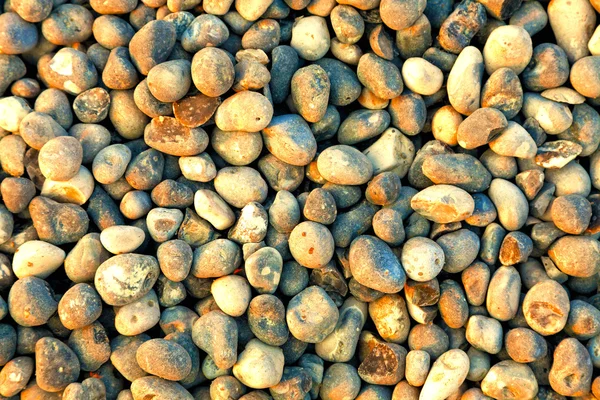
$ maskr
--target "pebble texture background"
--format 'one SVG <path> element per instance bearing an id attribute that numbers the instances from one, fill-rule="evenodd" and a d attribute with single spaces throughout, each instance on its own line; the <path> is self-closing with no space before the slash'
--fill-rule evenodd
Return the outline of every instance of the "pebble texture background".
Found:
<path id="1" fill-rule="evenodd" d="M 0 400 L 487 400 L 600 400 L 600 53 L 600 0 L 9 0 L 0 0 Z"/>

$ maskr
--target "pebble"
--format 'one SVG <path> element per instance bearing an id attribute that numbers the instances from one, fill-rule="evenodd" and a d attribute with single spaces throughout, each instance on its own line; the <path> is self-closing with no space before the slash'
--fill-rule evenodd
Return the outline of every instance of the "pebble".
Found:
<path id="1" fill-rule="evenodd" d="M 36 27 L 22 18 L 19 14 L 12 12 L 5 12 L 0 18 L 1 23 L 7 27 L 6 35 L 0 42 L 0 49 L 3 54 L 20 54 L 25 53 L 33 49 L 38 44 L 38 33 Z"/>
<path id="2" fill-rule="evenodd" d="M 43 184 L 41 191 L 41 195 L 59 202 L 72 203 L 80 206 L 84 204 L 89 200 L 93 193 L 95 185 L 92 173 L 86 168 L 81 166 L 75 176 L 65 181 L 57 181 L 46 179 Z"/>
<path id="3" fill-rule="evenodd" d="M 424 399 L 441 400 L 446 398 L 455 392 L 466 378 L 469 368 L 469 359 L 466 353 L 459 349 L 452 349 L 442 354 L 433 364 L 429 374 L 421 390 L 419 398 Z"/>
<path id="4" fill-rule="evenodd" d="M 488 373 L 481 383 L 481 387 L 484 394 L 493 398 L 503 396 L 507 393 L 514 397 L 526 399 L 534 399 L 538 393 L 538 384 L 531 368 L 526 365 L 517 363 L 510 360 L 506 360 L 498 363 L 491 367 Z"/>
<path id="5" fill-rule="evenodd" d="M 589 54 L 587 44 L 592 35 L 596 21 L 596 16 L 594 10 L 589 2 L 577 1 L 572 3 L 568 3 L 564 1 L 555 1 L 547 10 L 550 24 L 558 45 L 564 50 L 567 55 L 569 62 L 574 62 Z"/>
<path id="6" fill-rule="evenodd" d="M 86 212 L 80 206 L 73 204 L 63 204 L 43 196 L 38 196 L 31 200 L 28 210 L 30 214 L 39 239 L 43 240 L 55 245 L 59 245 L 67 243 L 77 242 L 86 234 L 89 223 L 89 218 Z"/>
<path id="7" fill-rule="evenodd" d="M 317 144 L 308 124 L 299 116 L 295 115 L 283 115 L 272 118 L 268 126 L 264 127 L 262 131 L 263 142 L 266 148 L 278 159 L 291 165 L 302 166 L 309 164 L 315 156 Z"/>
<path id="8" fill-rule="evenodd" d="M 422 171 L 424 176 L 436 184 L 445 184 L 454 185 L 469 192 L 480 192 L 488 188 L 492 178 L 488 170 L 474 157 L 467 154 L 433 154 L 425 159 L 422 166 Z"/>
<path id="9" fill-rule="evenodd" d="M 244 277 L 233 275 L 219 278 L 214 281 L 211 286 L 211 292 L 213 295 L 216 303 L 222 311 L 231 316 L 238 317 L 244 314 L 251 300 L 250 286 Z"/>
<path id="10" fill-rule="evenodd" d="M 439 41 L 442 48 L 454 54 L 458 54 L 466 47 L 487 21 L 486 11 L 482 4 L 474 1 L 462 1 L 459 5 L 443 22 L 440 27 Z"/>
<path id="11" fill-rule="evenodd" d="M 251 388 L 258 389 L 268 388 L 275 385 L 281 380 L 284 370 L 284 358 L 281 349 L 263 343 L 257 339 L 252 339 L 245 347 L 244 351 L 240 355 L 238 361 L 233 368 L 233 375 L 237 378 L 245 385 Z"/>
<path id="12" fill-rule="evenodd" d="M 336 145 L 328 148 L 319 155 L 317 159 L 317 167 L 321 175 L 329 182 L 342 185 L 358 185 L 366 183 L 371 177 L 373 173 L 373 166 L 367 157 L 354 148 L 347 145 Z"/>
<path id="13" fill-rule="evenodd" d="M 440 69 L 423 58 L 414 57 L 406 60 L 403 65 L 402 70 L 402 78 L 407 88 L 416 93 L 427 96 L 432 95 L 441 89 L 443 82 L 443 74 Z"/>
<path id="14" fill-rule="evenodd" d="M 100 240 L 105 249 L 114 254 L 122 254 L 134 252 L 144 242 L 145 236 L 145 232 L 140 228 L 133 226 L 111 226 L 102 231 L 100 235 Z"/>
<path id="15" fill-rule="evenodd" d="M 176 398 L 184 400 L 193 400 L 192 396 L 184 387 L 177 383 L 153 376 L 148 376 L 139 378 L 132 382 L 131 389 L 133 400 L 142 399 L 147 396 L 155 396 L 153 397 L 163 396 L 166 398 Z"/>
<path id="16" fill-rule="evenodd" d="M 105 261 L 97 269 L 94 280 L 95 286 L 103 301 L 110 305 L 119 306 L 125 305 L 137 300 L 144 296 L 152 287 L 158 278 L 159 270 L 159 265 L 155 258 L 151 256 L 136 254 L 120 254 L 112 257 Z M 127 282 L 126 287 L 115 283 L 115 282 Z"/>
<path id="17" fill-rule="evenodd" d="M 320 396 L 326 400 L 332 400 L 341 396 L 349 398 L 356 398 L 360 390 L 360 378 L 356 369 L 351 364 L 341 363 L 334 363 L 325 371 L 320 391 Z"/>
<path id="18" fill-rule="evenodd" d="M 142 369 L 148 373 L 170 381 L 178 381 L 186 377 L 189 373 L 191 369 L 191 358 L 185 349 L 180 345 L 173 341 L 162 339 L 151 339 L 143 343 L 137 348 L 136 355 L 137 362 Z M 157 356 L 161 360 L 160 364 L 155 362 Z"/>
<path id="19" fill-rule="evenodd" d="M 590 391 L 591 385 L 593 368 L 589 354 L 583 345 L 577 339 L 569 338 L 561 341 L 556 347 L 554 354 L 554 359 L 548 377 L 551 387 L 559 394 L 566 396 L 577 396 L 584 395 Z"/>
<path id="20" fill-rule="evenodd" d="M 515 317 L 519 308 L 521 281 L 518 271 L 512 266 L 502 266 L 495 271 L 491 278 L 486 299 L 486 307 L 490 316 L 500 321 L 507 321 Z"/>
<path id="21" fill-rule="evenodd" d="M 357 71 L 357 76 L 360 82 L 376 96 L 382 99 L 392 99 L 400 95 L 404 89 L 403 79 L 407 79 L 404 75 L 404 66 L 401 74 L 397 66 L 391 62 L 380 57 L 374 54 L 369 53 L 362 56 L 358 62 Z M 428 78 L 415 77 L 411 76 L 415 82 L 425 80 Z M 431 85 L 436 85 L 438 81 L 434 81 Z M 438 77 L 433 74 L 432 78 L 434 79 Z"/>
<path id="22" fill-rule="evenodd" d="M 396 293 L 403 287 L 406 280 L 406 275 L 400 263 L 392 251 L 386 243 L 375 237 L 366 235 L 364 236 L 359 236 L 352 241 L 348 258 L 350 269 L 355 279 L 364 286 L 386 293 Z"/>
<path id="23" fill-rule="evenodd" d="M 330 36 L 325 19 L 319 16 L 309 16 L 297 20 L 293 25 L 290 46 L 297 51 L 299 56 L 305 60 L 314 61 L 322 58 L 328 51 L 330 47 Z"/>
<path id="24" fill-rule="evenodd" d="M 170 22 L 161 20 L 157 20 L 149 22 L 136 32 L 129 44 L 131 59 L 134 65 L 142 75 L 148 75 L 150 71 L 153 67 L 166 61 L 176 41 L 176 33 L 174 24 Z"/>
<path id="25" fill-rule="evenodd" d="M 15 253 L 12 263 L 13 273 L 19 278 L 23 278 L 29 276 L 35 276 L 41 278 L 46 278 L 58 269 L 62 264 L 66 255 L 64 251 L 58 247 L 46 242 L 38 240 L 32 240 L 21 245 Z"/>
<path id="26" fill-rule="evenodd" d="M 402 251 L 401 262 L 408 278 L 420 282 L 425 282 L 435 278 L 441 271 L 444 266 L 445 260 L 445 256 L 443 250 L 437 243 L 430 239 L 423 237 L 416 237 L 408 240 L 403 246 Z"/>
<path id="27" fill-rule="evenodd" d="M 198 278 L 214 278 L 229 275 L 241 264 L 242 257 L 240 248 L 233 242 L 227 239 L 216 239 L 194 249 L 194 255 L 191 268 L 191 274 Z M 215 258 L 216 253 L 220 255 L 219 259 Z"/>
<path id="28" fill-rule="evenodd" d="M 500 68 L 509 68 L 518 75 L 526 68 L 530 61 L 533 53 L 532 42 L 528 32 L 521 27 L 512 25 L 505 25 L 493 30 L 487 38 L 483 53 L 486 71 L 490 75 Z"/>
<path id="29" fill-rule="evenodd" d="M 339 317 L 339 313 L 333 302 L 324 290 L 317 286 L 311 286 L 293 297 L 288 306 L 286 313 L 286 320 L 291 334 L 298 339 L 310 343 L 316 343 L 320 342 L 331 333 L 334 329 Z M 319 308 L 313 308 L 313 304 L 320 304 Z"/>
<path id="30" fill-rule="evenodd" d="M 80 363 L 76 355 L 68 346 L 57 339 L 48 337 L 39 339 L 35 346 L 36 381 L 41 389 L 51 392 L 58 392 L 64 389 L 71 383 L 77 380 L 80 370 Z"/>
<path id="31" fill-rule="evenodd" d="M 496 178 L 491 182 L 488 194 L 498 212 L 498 218 L 503 227 L 509 231 L 518 230 L 525 224 L 529 210 L 529 205 L 523 193 L 518 187 L 509 181 L 504 179 Z"/>
<path id="32" fill-rule="evenodd" d="M 8 397 L 15 396 L 25 388 L 34 371 L 34 363 L 32 358 L 23 356 L 21 357 L 17 357 L 7 363 L 6 364 L 0 373 L 0 395 Z"/>
<path id="33" fill-rule="evenodd" d="M 536 284 L 527 293 L 523 301 L 523 312 L 526 320 L 529 326 L 538 333 L 544 336 L 551 335 L 561 331 L 566 324 L 570 308 L 568 294 L 560 284 L 553 280 L 546 280 Z"/>
<path id="34" fill-rule="evenodd" d="M 459 222 L 471 216 L 475 207 L 473 199 L 467 192 L 455 186 L 442 184 L 429 187 L 419 192 L 411 199 L 410 204 L 413 209 L 421 215 L 434 222 L 441 223 Z"/>

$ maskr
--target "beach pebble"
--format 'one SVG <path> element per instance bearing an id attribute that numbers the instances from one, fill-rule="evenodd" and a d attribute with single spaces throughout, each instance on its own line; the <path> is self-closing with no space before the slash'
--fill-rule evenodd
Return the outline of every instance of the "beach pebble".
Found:
<path id="1" fill-rule="evenodd" d="M 593 368 L 589 354 L 583 345 L 577 339 L 569 338 L 561 341 L 556 347 L 554 354 L 554 359 L 548 376 L 550 385 L 556 392 L 565 396 L 579 396 L 590 392 Z"/>
<path id="2" fill-rule="evenodd" d="M 512 69 L 518 76 L 527 66 L 532 56 L 533 52 L 532 42 L 528 32 L 521 27 L 512 25 L 506 25 L 493 30 L 488 37 L 484 47 L 483 54 L 486 71 L 490 75 L 497 70 L 504 67 Z"/>
<path id="3" fill-rule="evenodd" d="M 159 20 L 149 22 L 136 32 L 129 44 L 129 49 L 132 61 L 135 66 L 142 75 L 148 75 L 151 69 L 162 62 L 166 61 L 176 41 L 176 36 L 175 25 L 169 21 Z"/>
<path id="4" fill-rule="evenodd" d="M 244 314 L 250 302 L 251 298 L 250 287 L 247 280 L 241 276 L 232 275 L 219 278 L 214 281 L 211 286 L 211 292 L 213 295 L 216 303 L 222 311 L 231 316 L 236 317 L 240 316 Z"/>
<path id="5" fill-rule="evenodd" d="M 573 236 L 569 235 L 561 238 L 554 242 L 548 251 L 549 256 L 560 270 L 570 276 L 581 277 L 588 277 L 593 275 L 598 272 L 600 265 L 599 259 L 600 255 L 600 246 L 597 241 L 590 237 L 582 236 Z"/>
<path id="6" fill-rule="evenodd" d="M 45 337 L 38 340 L 35 346 L 36 381 L 40 388 L 50 392 L 58 392 L 64 389 L 71 383 L 76 381 L 80 372 L 80 363 L 76 355 L 68 346 L 57 339 Z"/>
<path id="7" fill-rule="evenodd" d="M 529 366 L 509 360 L 505 360 L 493 365 L 486 376 L 481 383 L 481 387 L 484 394 L 493 398 L 503 396 L 508 392 L 513 396 L 525 399 L 534 399 L 538 393 L 538 383 L 534 374 Z"/>
<path id="8" fill-rule="evenodd" d="M 49 285 L 42 279 L 35 277 L 26 277 L 15 282 L 11 288 L 8 297 L 8 304 L 10 316 L 21 326 L 37 326 L 45 324 L 56 311 L 58 304 L 54 297 L 54 293 Z"/>
<path id="9" fill-rule="evenodd" d="M 495 108 L 482 108 L 477 110 L 467 117 L 459 126 L 457 133 L 457 140 L 459 145 L 466 149 L 473 149 L 489 143 L 498 136 L 508 127 L 508 123 L 503 113 Z"/>
<path id="10" fill-rule="evenodd" d="M 257 339 L 252 339 L 245 347 L 233 368 L 233 374 L 245 385 L 251 388 L 258 389 L 262 389 L 271 387 L 279 383 L 283 375 L 284 365 L 284 358 L 281 349 L 263 343 Z"/>
<path id="11" fill-rule="evenodd" d="M 194 255 L 190 273 L 197 278 L 215 278 L 231 274 L 241 264 L 242 258 L 241 249 L 233 242 L 227 239 L 216 239 L 194 249 Z M 215 255 L 219 255 L 218 259 Z"/>
<path id="12" fill-rule="evenodd" d="M 105 249 L 106 249 L 113 254 L 121 254 L 134 252 L 143 242 L 145 238 L 145 234 L 143 230 L 134 226 L 112 226 L 102 231 L 100 235 L 100 240 Z"/>
<path id="13" fill-rule="evenodd" d="M 164 396 L 168 398 L 176 398 L 184 400 L 192 400 L 193 397 L 184 387 L 177 383 L 153 376 L 148 376 L 144 377 L 141 377 L 132 382 L 131 389 L 132 396 L 134 400 L 143 399 L 143 397 L 152 396 L 156 397 L 160 396 Z"/>
<path id="14" fill-rule="evenodd" d="M 600 96 L 600 90 L 599 83 L 595 78 L 585 79 L 584 76 L 588 76 L 589 72 L 596 69 L 600 59 L 596 56 L 587 56 L 589 57 L 584 57 L 576 61 L 571 68 L 570 77 L 570 81 L 576 91 L 586 97 L 594 98 Z"/>
<path id="15" fill-rule="evenodd" d="M 194 343 L 211 357 L 217 367 L 223 369 L 228 369 L 234 366 L 238 357 L 237 351 L 238 333 L 238 328 L 234 319 L 220 311 L 211 311 L 202 316 L 193 323 L 192 336 Z M 241 362 L 241 354 L 239 359 Z"/>
<path id="16" fill-rule="evenodd" d="M 497 178 L 491 182 L 488 194 L 498 212 L 498 218 L 503 227 L 508 230 L 519 230 L 525 223 L 529 210 L 529 205 L 523 193 L 516 185 L 507 180 Z"/>
<path id="17" fill-rule="evenodd" d="M 397 66 L 391 62 L 371 53 L 369 53 L 362 56 L 358 62 L 357 71 L 357 76 L 360 82 L 376 96 L 382 99 L 391 99 L 400 95 L 404 87 L 403 81 L 404 75 L 404 66 L 401 74 Z M 426 73 L 415 68 L 409 68 L 416 76 L 410 75 L 410 77 L 417 87 L 422 87 L 426 91 L 430 90 L 429 86 L 436 86 L 438 77 L 433 70 L 427 72 L 427 77 L 421 77 Z M 430 77 L 434 80 L 432 83 L 427 85 L 427 87 L 423 86 L 423 81 Z"/>
<path id="18" fill-rule="evenodd" d="M 406 275 L 400 263 L 392 251 L 386 243 L 376 237 L 365 235 L 358 237 L 352 241 L 348 258 L 350 268 L 355 279 L 364 286 L 386 293 L 396 293 L 403 287 L 406 280 Z"/>
<path id="19" fill-rule="evenodd" d="M 523 301 L 523 313 L 529 326 L 538 333 L 544 336 L 552 335 L 562 330 L 566 324 L 570 308 L 569 298 L 564 288 L 558 282 L 551 280 L 546 280 L 536 284 L 527 293 Z"/>
<path id="20" fill-rule="evenodd" d="M 262 129 L 263 142 L 266 148 L 278 159 L 291 165 L 302 166 L 309 164 L 315 156 L 317 144 L 313 134 L 309 126 L 300 116 L 294 115 L 281 115 L 271 119 L 269 125 Z"/>
<path id="21" fill-rule="evenodd" d="M 66 255 L 63 250 L 56 246 L 46 242 L 38 240 L 33 240 L 25 243 L 18 248 L 12 262 L 13 273 L 19 278 L 23 278 L 29 276 L 35 276 L 41 278 L 46 278 L 58 269 L 62 264 Z"/>
<path id="22" fill-rule="evenodd" d="M 360 390 L 360 378 L 355 367 L 350 364 L 342 363 L 334 363 L 325 371 L 320 391 L 320 396 L 325 400 L 333 400 L 338 398 L 338 396 L 343 396 L 349 398 L 356 398 Z"/>
<path id="23" fill-rule="evenodd" d="M 308 122 L 318 122 L 324 117 L 327 110 L 327 104 L 329 99 L 330 85 L 329 79 L 324 69 L 316 64 L 300 69 L 294 73 L 291 82 L 291 91 L 294 104 L 301 116 Z"/>
<path id="24" fill-rule="evenodd" d="M 330 47 L 330 36 L 325 19 L 319 16 L 309 16 L 297 20 L 293 25 L 290 46 L 297 51 L 299 56 L 306 60 L 313 61 L 321 59 L 328 51 Z"/>
<path id="25" fill-rule="evenodd" d="M 512 266 L 502 266 L 495 271 L 491 278 L 488 289 L 486 300 L 486 307 L 490 316 L 500 321 L 507 321 L 515 317 L 519 308 L 521 281 L 518 271 Z"/>
<path id="26" fill-rule="evenodd" d="M 431 95 L 437 92 L 442 87 L 443 81 L 443 74 L 440 69 L 423 58 L 415 57 L 406 60 L 403 65 L 402 70 L 402 78 L 407 88 L 416 93 L 423 95 Z"/>
<path id="27" fill-rule="evenodd" d="M 189 374 L 191 367 L 191 358 L 185 349 L 176 342 L 162 339 L 151 339 L 141 344 L 136 351 L 136 359 L 140 367 L 149 374 L 154 375 L 167 380 L 176 381 L 183 379 Z M 160 363 L 155 362 L 156 358 L 161 359 Z"/>
<path id="28" fill-rule="evenodd" d="M 444 353 L 433 363 L 426 380 L 421 390 L 420 398 L 424 398 L 436 400 L 441 400 L 446 398 L 457 390 L 465 379 L 469 369 L 469 359 L 466 353 L 459 349 L 453 349 Z"/>
<path id="29" fill-rule="evenodd" d="M 34 24 L 28 22 L 15 12 L 6 12 L 0 16 L 0 22 L 7 27 L 6 33 L 2 40 L 0 40 L 0 51 L 4 54 L 21 54 L 31 50 L 38 44 L 38 32 Z"/>
<path id="30" fill-rule="evenodd" d="M 431 221 L 439 223 L 448 223 L 461 221 L 472 215 L 475 206 L 473 199 L 467 192 L 455 186 L 442 184 L 432 186 L 421 191 L 412 198 L 410 203 L 412 208 L 418 213 Z"/>
<path id="31" fill-rule="evenodd" d="M 334 329 L 339 317 L 339 311 L 331 299 L 324 290 L 317 286 L 310 286 L 291 299 L 286 312 L 286 320 L 291 334 L 298 339 L 310 343 L 316 343 L 320 342 L 328 336 Z M 319 305 L 319 308 L 314 307 L 315 303 Z"/>
<path id="32" fill-rule="evenodd" d="M 430 239 L 422 237 L 416 237 L 408 240 L 403 246 L 401 259 L 402 265 L 408 278 L 421 282 L 428 281 L 436 277 L 444 266 L 445 259 L 444 252 L 438 244 Z"/>
<path id="33" fill-rule="evenodd" d="M 114 256 L 107 260 L 99 266 L 96 272 L 94 280 L 96 289 L 102 297 L 103 301 L 110 305 L 119 306 L 125 305 L 137 300 L 145 295 L 152 287 L 156 281 L 159 273 L 159 265 L 155 258 L 151 256 L 136 254 L 123 254 Z M 127 282 L 127 286 L 122 286 L 114 282 Z"/>
<path id="34" fill-rule="evenodd" d="M 563 48 L 568 58 L 569 62 L 574 62 L 589 54 L 587 44 L 592 35 L 596 21 L 596 15 L 589 2 L 581 1 L 576 1 L 571 3 L 561 0 L 553 2 L 547 11 L 550 24 L 558 45 Z"/>
<path id="35" fill-rule="evenodd" d="M 43 196 L 38 196 L 31 200 L 28 210 L 30 214 L 39 239 L 43 240 L 55 245 L 76 242 L 82 238 L 86 233 L 89 225 L 89 218 L 86 212 L 80 206 L 73 204 L 63 204 Z"/>

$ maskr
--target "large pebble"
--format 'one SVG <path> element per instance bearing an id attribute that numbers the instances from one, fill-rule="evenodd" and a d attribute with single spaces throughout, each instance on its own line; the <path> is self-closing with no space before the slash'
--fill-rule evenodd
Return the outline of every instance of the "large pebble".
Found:
<path id="1" fill-rule="evenodd" d="M 506 25 L 493 30 L 486 42 L 483 52 L 487 74 L 491 74 L 500 68 L 506 67 L 512 69 L 518 76 L 527 66 L 532 56 L 533 50 L 531 38 L 528 32 L 520 26 Z"/>
<path id="2" fill-rule="evenodd" d="M 266 97 L 258 93 L 250 91 L 242 91 L 228 98 L 220 105 L 215 114 L 215 122 L 219 129 L 226 131 L 258 132 L 268 126 L 273 116 L 273 107 Z"/>
<path id="3" fill-rule="evenodd" d="M 416 93 L 423 95 L 432 95 L 440 89 L 443 83 L 443 73 L 439 68 L 422 58 L 418 57 L 414 57 L 405 61 L 402 68 L 402 77 L 407 88 Z"/>
<path id="4" fill-rule="evenodd" d="M 151 374 L 167 380 L 177 381 L 186 377 L 189 373 L 191 369 L 191 358 L 185 349 L 175 342 L 163 339 L 151 339 L 141 344 L 136 351 L 136 359 L 140 367 L 145 371 Z M 155 362 L 158 358 L 161 362 Z"/>
<path id="5" fill-rule="evenodd" d="M 58 304 L 54 297 L 54 293 L 48 283 L 42 279 L 35 277 L 27 277 L 17 280 L 11 287 L 8 297 L 8 304 L 10 316 L 20 325 L 26 327 L 39 326 L 47 323 L 50 318 L 57 310 Z"/>
<path id="6" fill-rule="evenodd" d="M 429 281 L 437 276 L 441 271 L 444 265 L 445 261 L 444 251 L 437 243 L 430 239 L 422 237 L 416 237 L 408 240 L 403 246 L 401 259 L 403 267 L 409 279 L 421 282 Z"/>
<path id="7" fill-rule="evenodd" d="M 595 275 L 600 269 L 600 245 L 598 241 L 588 236 L 572 236 L 568 235 L 561 238 L 554 242 L 547 252 L 552 260 L 561 271 L 568 275 L 576 277 L 589 277 Z"/>
<path id="8" fill-rule="evenodd" d="M 296 50 L 301 58 L 306 60 L 313 61 L 320 59 L 329 51 L 330 45 L 330 37 L 325 18 L 317 16 L 308 16 L 296 20 L 292 29 L 292 34 L 290 46 Z"/>
<path id="9" fill-rule="evenodd" d="M 310 163 L 316 154 L 317 147 L 317 143 L 309 126 L 303 118 L 297 115 L 282 115 L 274 117 L 270 122 L 269 125 L 262 130 L 263 141 L 266 148 L 275 156 L 282 161 L 295 166 L 304 166 Z"/>
<path id="10" fill-rule="evenodd" d="M 452 349 L 441 355 L 433 364 L 421 391 L 419 399 L 443 400 L 447 398 L 457 390 L 465 379 L 469 370 L 469 359 L 466 353 L 459 349 Z"/>
<path id="11" fill-rule="evenodd" d="M 38 196 L 31 201 L 29 205 L 29 211 L 39 238 L 55 245 L 76 242 L 82 238 L 87 232 L 89 223 L 89 218 L 85 211 L 79 206 L 72 204 L 62 204 L 43 196 Z"/>
<path id="12" fill-rule="evenodd" d="M 570 308 L 569 298 L 564 288 L 558 282 L 551 280 L 546 280 L 536 284 L 527 293 L 523 301 L 523 313 L 529 326 L 538 333 L 545 336 L 556 334 L 562 330 L 566 324 Z"/>
<path id="13" fill-rule="evenodd" d="M 162 116 L 157 118 L 153 118 L 150 123 L 144 130 L 144 140 L 149 146 L 166 154 L 177 156 L 193 156 L 199 154 L 205 150 L 208 145 L 208 136 L 202 128 L 190 128 L 183 125 L 175 118 Z"/>
<path id="14" fill-rule="evenodd" d="M 334 330 L 339 316 L 339 312 L 331 299 L 324 290 L 317 286 L 311 286 L 292 298 L 288 306 L 286 314 L 286 320 L 291 334 L 298 339 L 310 343 L 316 343 L 320 342 L 324 339 Z M 314 307 L 317 303 L 320 307 Z"/>
<path id="15" fill-rule="evenodd" d="M 522 399 L 534 399 L 538 392 L 538 383 L 534 374 L 530 367 L 510 360 L 506 360 L 493 365 L 481 383 L 481 388 L 484 394 L 493 398 L 505 398 L 510 397 Z"/>
<path id="16" fill-rule="evenodd" d="M 569 62 L 574 62 L 589 54 L 587 44 L 593 33 L 594 28 L 596 24 L 596 14 L 589 1 L 578 0 L 576 1 L 555 0 L 548 7 L 548 16 L 551 27 L 556 38 L 557 44 L 566 52 Z"/>
<path id="17" fill-rule="evenodd" d="M 153 67 L 166 61 L 176 41 L 176 36 L 175 25 L 168 21 L 158 20 L 156 21 L 151 21 L 145 25 L 134 35 L 129 44 L 129 48 L 132 61 L 141 74 L 147 75 Z"/>
<path id="18" fill-rule="evenodd" d="M 233 374 L 246 386 L 256 389 L 262 389 L 271 387 L 279 383 L 283 375 L 284 363 L 284 358 L 282 350 L 280 348 L 267 345 L 256 339 L 252 339 L 246 346 L 244 350 L 240 355 L 237 362 L 233 368 Z"/>
<path id="19" fill-rule="evenodd" d="M 57 339 L 45 337 L 39 340 L 35 346 L 36 376 L 36 381 L 40 388 L 49 392 L 59 392 L 64 389 L 71 383 L 76 381 L 80 372 L 80 363 L 75 353 L 68 346 Z"/>
<path id="20" fill-rule="evenodd" d="M 497 210 L 499 220 L 505 229 L 512 231 L 520 229 L 525 224 L 529 211 L 529 205 L 522 191 L 514 184 L 507 180 L 498 178 L 491 182 L 488 194 Z"/>
<path id="21" fill-rule="evenodd" d="M 412 198 L 410 203 L 413 210 L 430 220 L 439 223 L 448 223 L 461 221 L 471 216 L 474 210 L 475 206 L 472 196 L 462 189 L 455 186 L 442 184 L 432 186 L 421 191 Z"/>
<path id="22" fill-rule="evenodd" d="M 160 271 L 158 263 L 154 257 L 137 254 L 123 254 L 112 257 L 100 265 L 95 275 L 95 286 L 104 301 L 110 305 L 120 306 L 125 305 L 137 300 L 145 295 L 152 287 L 156 281 Z"/>
<path id="23" fill-rule="evenodd" d="M 555 349 L 552 365 L 548 375 L 550 386 L 559 394 L 566 396 L 582 396 L 590 392 L 592 378 L 593 368 L 589 354 L 583 345 L 576 339 L 572 338 L 568 338 L 561 341 Z"/>
<path id="24" fill-rule="evenodd" d="M 264 202 L 267 196 L 267 184 L 260 174 L 255 169 L 248 167 L 225 167 L 218 172 L 214 182 L 215 189 L 220 196 L 228 203 L 237 208 L 242 208 L 247 204 L 254 201 L 260 203 Z"/>
<path id="25" fill-rule="evenodd" d="M 49 243 L 37 240 L 32 240 L 21 245 L 15 253 L 12 263 L 12 267 L 15 275 L 19 278 L 23 278 L 29 276 L 35 276 L 41 278 L 45 278 L 57 270 L 62 264 L 66 255 L 62 249 Z"/>
<path id="26" fill-rule="evenodd" d="M 321 175 L 329 182 L 344 185 L 360 185 L 366 183 L 371 177 L 373 173 L 373 166 L 367 157 L 351 146 L 345 145 L 335 145 L 324 150 L 317 158 L 317 167 Z"/>
<path id="27" fill-rule="evenodd" d="M 309 268 L 320 268 L 326 265 L 331 259 L 334 253 L 334 243 L 333 238 L 330 232 L 324 225 L 310 221 L 306 221 L 297 225 L 292 231 L 289 238 L 289 242 L 290 250 L 294 258 L 302 265 Z"/>
<path id="28" fill-rule="evenodd" d="M 370 288 L 386 293 L 396 293 L 402 289 L 406 280 L 406 275 L 400 263 L 393 252 L 386 243 L 376 237 L 364 235 L 366 236 L 358 236 L 351 244 L 348 258 L 353 277 L 361 284 Z"/>

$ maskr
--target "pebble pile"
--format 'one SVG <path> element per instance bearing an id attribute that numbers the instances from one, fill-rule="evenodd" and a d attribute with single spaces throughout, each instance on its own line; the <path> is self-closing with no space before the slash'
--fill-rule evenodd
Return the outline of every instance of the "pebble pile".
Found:
<path id="1" fill-rule="evenodd" d="M 0 0 L 0 400 L 511 400 L 600 399 L 600 21 L 600 0 L 106 0 Z"/>

